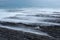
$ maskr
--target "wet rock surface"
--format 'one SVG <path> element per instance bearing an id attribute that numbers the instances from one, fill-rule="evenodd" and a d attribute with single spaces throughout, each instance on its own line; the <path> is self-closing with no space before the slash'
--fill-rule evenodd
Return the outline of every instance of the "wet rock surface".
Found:
<path id="1" fill-rule="evenodd" d="M 14 29 L 10 30 L 12 29 L 0 28 L 0 37 L 5 38 L 7 40 L 55 40 L 55 38 L 53 37 L 49 37 L 51 36 L 37 34 L 28 32 L 23 32 L 22 30 L 18 31 L 19 30 L 12 30 Z M 43 33 L 42 32 L 42 34 L 43 34 Z"/>
<path id="2" fill-rule="evenodd" d="M 5 27 L 3 27 L 1 26 L 0 29 L 0 35 L 1 33 L 0 37 L 6 38 L 8 40 L 56 40 L 60 38 L 60 26 L 40 26 L 36 27 L 38 26 L 34 24 L 31 25 L 30 23 L 30 25 L 21 23 L 17 23 L 5 22 L 0 22 L 1 25 L 3 25 L 4 25 Z M 7 27 L 7 26 L 13 28 L 11 27 L 16 27 L 17 25 L 20 29 L 20 27 L 26 28 L 29 29 L 27 28 L 31 29 L 32 32 L 32 29 L 35 30 L 41 31 L 51 36 L 51 37 L 37 34 L 32 33 L 28 32 L 27 33 L 22 31 L 22 30 L 17 31 L 19 30 L 15 30 L 11 29 L 13 30 L 6 28 L 4 28 L 6 27 Z M 39 31 L 39 33 L 40 33 L 40 32 Z"/>

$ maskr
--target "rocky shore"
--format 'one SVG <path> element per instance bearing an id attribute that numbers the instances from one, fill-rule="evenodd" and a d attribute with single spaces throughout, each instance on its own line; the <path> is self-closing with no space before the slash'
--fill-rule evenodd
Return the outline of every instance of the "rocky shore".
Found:
<path id="1" fill-rule="evenodd" d="M 0 23 L 1 25 L 0 25 L 0 37 L 5 38 L 6 40 L 59 40 L 60 37 L 60 32 L 59 31 L 60 31 L 60 27 L 58 26 L 56 27 L 56 26 L 52 27 L 52 26 L 48 27 L 47 26 L 45 27 L 45 26 L 39 26 L 39 28 L 38 27 L 36 27 L 36 25 L 34 26 L 34 25 L 32 26 L 32 25 L 22 24 L 22 23 L 19 24 L 19 23 L 2 22 L 0 21 Z M 2 26 L 3 24 L 4 26 Z M 21 31 L 20 29 L 22 29 Z M 18 26 L 18 27 L 17 26 Z M 25 29 L 26 28 L 26 29 Z M 26 30 L 26 31 L 25 31 Z M 31 30 L 31 31 L 30 31 Z"/>
<path id="2" fill-rule="evenodd" d="M 0 27 L 0 37 L 4 38 L 2 39 L 11 40 L 57 40 L 53 37 L 48 35 L 49 34 L 43 34 L 43 32 L 41 36 L 41 34 L 36 34 L 33 32 L 25 32 L 21 30 L 18 31 L 18 30 L 9 29 Z M 27 31 L 28 31 L 28 30 L 27 29 Z M 32 31 L 33 31 L 33 30 L 32 29 Z M 39 33 L 40 33 L 40 32 L 39 31 Z"/>
<path id="3" fill-rule="evenodd" d="M 44 11 L 43 9 L 24 9 L 22 10 L 20 9 L 20 10 L 15 10 L 15 9 L 14 10 L 9 10 L 9 11 L 7 10 L 7 12 L 5 12 L 3 14 L 1 14 L 1 18 L 0 18 L 0 38 L 1 40 L 60 40 L 60 12 L 57 11 L 52 11 L 50 10 L 49 12 L 48 10 L 45 9 Z M 4 16 L 3 14 L 5 14 Z M 6 10 L 5 11 L 6 11 Z M 3 15 L 3 16 L 2 15 Z"/>

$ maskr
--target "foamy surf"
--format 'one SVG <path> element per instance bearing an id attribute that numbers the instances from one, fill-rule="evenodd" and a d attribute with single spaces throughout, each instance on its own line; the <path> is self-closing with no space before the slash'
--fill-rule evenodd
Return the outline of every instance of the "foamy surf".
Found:
<path id="1" fill-rule="evenodd" d="M 56 26 L 59 27 L 60 25 L 60 20 L 59 22 L 60 18 L 60 10 L 59 9 L 55 9 L 43 8 L 22 8 L 20 9 L 0 9 L 0 14 L 1 12 L 0 17 L 0 25 L 3 25 L 0 27 L 4 28 L 8 28 L 7 29 L 21 31 L 31 33 L 41 35 L 49 36 L 50 37 L 54 37 L 49 35 L 48 34 L 43 32 L 44 33 L 40 32 L 35 31 L 37 30 L 29 29 L 32 28 L 37 28 L 38 25 L 39 27 L 38 31 L 42 31 L 40 29 L 40 27 L 44 27 L 42 28 L 47 27 L 48 28 L 52 26 L 52 27 Z M 19 27 L 23 25 L 24 27 L 23 28 Z M 16 29 L 14 26 L 16 26 L 17 25 Z M 12 26 L 12 27 L 11 28 L 11 26 Z M 26 27 L 26 28 L 25 29 L 25 27 Z M 27 29 L 27 27 L 28 27 L 28 28 Z M 24 30 L 23 31 L 23 29 L 24 29 Z M 28 30 L 28 31 L 27 32 L 27 30 Z M 32 31 L 31 32 L 31 30 L 32 30 Z"/>
<path id="2" fill-rule="evenodd" d="M 1 15 L 0 13 L 1 17 L 0 15 L 0 20 L 3 21 L 14 22 L 18 23 L 19 22 L 30 24 L 31 23 L 35 23 L 46 24 L 48 27 L 49 23 L 51 25 L 58 25 L 59 27 L 60 24 L 57 22 L 60 22 L 59 20 L 60 16 L 60 15 L 57 14 L 60 14 L 60 13 L 59 9 L 53 9 L 43 8 L 45 9 L 37 8 L 22 8 L 20 9 L 5 9 L 2 11 L 0 11 Z M 45 25 L 44 24 L 44 26 L 45 26 Z"/>

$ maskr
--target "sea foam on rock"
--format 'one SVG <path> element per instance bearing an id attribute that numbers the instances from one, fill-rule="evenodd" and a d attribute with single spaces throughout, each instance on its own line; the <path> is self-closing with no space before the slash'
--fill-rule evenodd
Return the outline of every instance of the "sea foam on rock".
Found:
<path id="1" fill-rule="evenodd" d="M 57 10 L 49 10 L 48 9 L 46 10 L 46 9 L 38 9 L 38 8 L 35 8 L 36 9 L 28 8 L 26 9 L 26 8 L 25 9 L 22 9 L 22 10 L 20 9 L 20 10 L 16 10 L 14 9 L 14 10 L 5 10 L 6 12 L 3 12 L 1 11 L 1 13 L 3 13 L 2 15 L 4 16 L 1 16 L 1 19 L 0 19 L 0 34 L 2 35 L 0 37 L 2 37 L 2 38 L 6 38 L 7 40 L 60 40 L 60 21 L 59 20 L 60 20 L 60 15 L 58 15 L 59 14 L 59 12 L 57 12 Z M 4 15 L 4 13 L 6 14 Z M 5 16 L 6 15 L 6 16 Z"/>

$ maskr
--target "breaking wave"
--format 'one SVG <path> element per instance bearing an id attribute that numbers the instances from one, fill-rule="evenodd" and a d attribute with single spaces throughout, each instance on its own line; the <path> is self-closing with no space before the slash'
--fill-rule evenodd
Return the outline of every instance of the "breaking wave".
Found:
<path id="1" fill-rule="evenodd" d="M 35 34 L 37 33 L 37 34 L 40 34 L 41 32 L 39 32 L 39 29 L 41 31 L 43 29 L 43 32 L 45 30 L 47 31 L 45 28 L 45 27 L 50 28 L 51 26 L 52 28 L 59 27 L 60 26 L 60 10 L 59 9 L 49 9 L 49 8 L 21 8 L 21 9 L 0 9 L 0 25 L 3 25 L 1 27 L 3 27 L 3 28 L 8 28 L 9 29 L 9 28 L 14 30 L 21 30 L 21 31 L 29 32 L 29 33 L 34 33 Z M 37 31 L 34 30 L 38 29 Z M 44 35 L 43 33 L 41 35 Z M 52 37 L 55 37 L 51 35 Z M 25 29 L 25 30 L 22 30 Z M 45 34 L 46 35 L 47 33 Z M 15 28 L 15 27 L 17 27 Z M 21 27 L 23 27 L 21 28 Z M 31 29 L 31 28 L 33 28 Z M 43 28 L 41 29 L 41 28 Z M 31 31 L 31 30 L 33 30 Z M 58 37 L 56 36 L 56 37 Z M 5 27 L 4 27 L 5 26 Z M 20 27 L 21 26 L 21 27 Z M 20 28 L 20 29 L 19 28 Z M 23 29 L 22 29 L 23 28 Z M 28 30 L 28 31 L 27 30 Z M 58 33 L 57 33 L 58 34 Z M 60 37 L 60 36 L 59 37 Z"/>
<path id="2" fill-rule="evenodd" d="M 57 9 L 53 10 L 55 9 L 49 9 L 45 8 L 47 9 L 34 8 L 23 8 L 21 9 L 7 9 L 3 10 L 5 9 L 1 10 L 0 11 L 0 17 L 1 21 L 13 22 L 18 23 L 18 22 L 23 23 L 28 23 L 26 24 L 34 23 L 41 23 L 42 25 L 45 24 L 44 26 L 59 25 L 60 20 L 59 22 L 60 14 L 60 10 L 55 10 Z M 41 24 L 39 24 L 39 25 L 40 25 Z"/>

